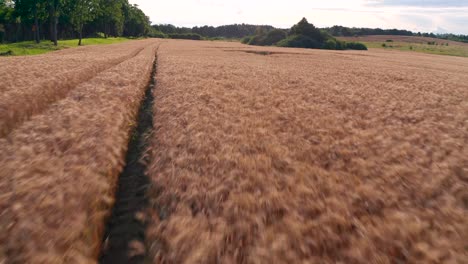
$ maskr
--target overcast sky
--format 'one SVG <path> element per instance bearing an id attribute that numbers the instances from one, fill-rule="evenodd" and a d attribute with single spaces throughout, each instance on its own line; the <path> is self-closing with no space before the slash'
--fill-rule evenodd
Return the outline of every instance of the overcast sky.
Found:
<path id="1" fill-rule="evenodd" d="M 270 0 L 168 0 L 164 1 L 148 0 L 128 0 L 134 4 L 138 4 L 143 11 L 150 17 L 153 23 L 168 23 L 180 26 L 222 25 L 235 23 L 266 24 L 286 28 L 291 26 L 304 17 L 317 26 L 321 27 L 337 25 L 360 27 L 371 27 L 407 29 L 414 31 L 444 33 L 468 34 L 468 0 L 348 0 L 284 0 L 280 1 Z"/>

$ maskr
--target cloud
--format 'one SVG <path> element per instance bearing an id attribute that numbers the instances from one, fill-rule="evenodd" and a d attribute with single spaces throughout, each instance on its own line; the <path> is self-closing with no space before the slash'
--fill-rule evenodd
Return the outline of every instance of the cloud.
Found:
<path id="1" fill-rule="evenodd" d="M 468 7 L 468 0 L 442 0 L 444 1 L 438 0 L 369 0 L 367 5 L 374 6 L 400 6 L 423 7 L 443 7 L 441 8 L 448 7 Z"/>

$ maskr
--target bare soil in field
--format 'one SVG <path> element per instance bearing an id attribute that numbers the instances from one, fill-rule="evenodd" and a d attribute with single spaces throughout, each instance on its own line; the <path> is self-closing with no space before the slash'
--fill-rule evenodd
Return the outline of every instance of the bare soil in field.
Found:
<path id="1" fill-rule="evenodd" d="M 41 56 L 20 58 L 31 63 L 36 59 L 36 66 L 41 66 L 40 57 L 52 63 L 57 62 L 53 68 L 60 72 L 62 66 L 67 69 L 64 74 L 71 74 L 72 68 L 67 68 L 68 62 L 85 67 L 71 76 L 77 85 L 62 99 L 48 106 L 46 111 L 36 115 L 13 130 L 0 141 L 0 263 L 96 263 L 104 233 L 104 225 L 110 214 L 114 200 L 118 178 L 123 166 L 131 131 L 135 125 L 137 112 L 149 81 L 155 54 L 159 41 L 155 40 L 129 42 L 113 46 L 66 50 Z M 17 87 L 9 87 L 9 90 L 23 91 L 28 83 L 32 84 L 44 81 L 45 73 L 31 69 L 31 79 L 20 81 Z M 133 53 L 136 55 L 99 73 L 88 72 L 120 59 Z M 43 86 L 36 87 L 36 96 L 39 101 L 45 95 L 41 91 L 51 83 L 45 81 Z M 18 65 L 23 64 L 22 60 L 10 59 Z M 50 86 L 61 90 L 60 86 Z M 82 79 L 86 76 L 95 78 Z"/>
<path id="2" fill-rule="evenodd" d="M 155 91 L 154 126 L 149 173 L 153 185 L 149 194 L 151 222 L 147 235 L 148 256 L 153 263 L 468 263 L 468 94 L 468 59 L 378 50 L 368 51 L 332 51 L 250 47 L 234 43 L 183 41 L 172 40 L 161 45 L 158 54 L 157 87 Z"/>
<path id="3" fill-rule="evenodd" d="M 447 43 L 450 45 L 455 45 L 464 46 L 468 47 L 468 43 L 466 43 L 442 39 L 418 36 L 410 36 L 388 35 L 370 35 L 368 36 L 344 37 L 339 37 L 339 39 L 350 41 L 376 42 L 386 42 L 387 40 L 391 40 L 394 42 L 402 42 L 413 43 L 426 44 L 429 42 L 433 42 L 439 44 L 437 45 L 442 45 Z"/>
<path id="4" fill-rule="evenodd" d="M 58 51 L 53 53 L 35 56 L 2 58 L 0 60 L 0 108 L 0 137 L 4 137 L 13 129 L 32 116 L 41 113 L 52 103 L 64 97 L 79 84 L 93 78 L 100 72 L 110 68 L 138 54 L 150 42 L 146 41 L 131 41 L 126 43 L 101 46 L 90 46 L 67 50 Z"/>

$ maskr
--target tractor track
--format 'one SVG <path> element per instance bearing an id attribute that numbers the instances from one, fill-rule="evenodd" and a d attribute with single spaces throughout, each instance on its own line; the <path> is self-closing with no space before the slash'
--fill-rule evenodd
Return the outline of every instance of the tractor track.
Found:
<path id="1" fill-rule="evenodd" d="M 138 122 L 131 136 L 128 147 L 126 158 L 126 164 L 119 178 L 118 187 L 116 194 L 116 201 L 106 228 L 99 263 L 143 263 L 146 255 L 145 243 L 146 217 L 145 209 L 148 205 L 147 190 L 150 184 L 150 181 L 146 174 L 146 166 L 145 153 L 147 145 L 147 140 L 153 129 L 153 91 L 156 83 L 155 78 L 157 67 L 157 57 L 155 56 L 150 82 L 146 91 L 138 113 Z"/>
<path id="2" fill-rule="evenodd" d="M 34 89 L 24 90 L 15 90 L 5 91 L 4 95 L 0 97 L 0 138 L 5 137 L 20 125 L 34 116 L 42 113 L 48 109 L 52 104 L 65 98 L 73 90 L 80 85 L 87 82 L 102 73 L 126 61 L 135 57 L 143 51 L 144 47 L 137 49 L 133 52 L 125 56 L 119 57 L 98 65 L 92 65 L 89 69 L 85 70 L 76 78 L 66 78 L 47 80 L 38 85 L 47 89 L 42 89 L 39 97 L 37 93 L 38 91 Z M 22 105 L 19 107 L 9 106 L 13 102 L 17 105 Z"/>

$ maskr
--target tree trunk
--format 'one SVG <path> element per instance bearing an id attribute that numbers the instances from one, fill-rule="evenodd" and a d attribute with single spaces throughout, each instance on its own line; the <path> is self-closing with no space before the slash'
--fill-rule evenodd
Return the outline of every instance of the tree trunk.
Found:
<path id="1" fill-rule="evenodd" d="M 78 45 L 81 46 L 82 44 L 82 28 L 84 27 L 80 26 L 79 35 L 79 40 Z"/>
<path id="2" fill-rule="evenodd" d="M 57 12 L 57 8 L 55 5 L 55 1 L 50 1 L 49 6 L 49 10 L 50 30 L 50 40 L 55 44 L 53 45 L 57 46 L 57 27 L 58 21 Z"/>
<path id="3" fill-rule="evenodd" d="M 37 3 L 34 3 L 34 7 L 33 11 L 34 15 L 34 35 L 36 43 L 40 43 L 39 25 L 39 23 L 37 11 Z"/>
<path id="4" fill-rule="evenodd" d="M 59 45 L 58 44 L 57 40 L 58 38 L 57 36 L 58 32 L 57 34 L 58 30 L 57 28 L 58 22 L 58 17 L 55 13 L 53 27 L 53 41 L 55 46 Z"/>
<path id="5" fill-rule="evenodd" d="M 21 33 L 22 27 L 23 25 L 19 23 L 17 21 L 15 22 L 16 28 L 15 37 L 14 42 L 19 42 L 20 40 Z"/>
<path id="6" fill-rule="evenodd" d="M 107 30 L 108 26 L 106 21 L 105 19 L 104 26 L 104 36 L 107 40 L 108 35 L 107 31 L 109 30 Z"/>
<path id="7" fill-rule="evenodd" d="M 49 3 L 48 11 L 49 15 L 49 33 L 50 41 L 53 42 L 54 42 L 53 39 L 53 25 L 54 21 L 53 12 L 53 8 L 51 3 Z"/>

